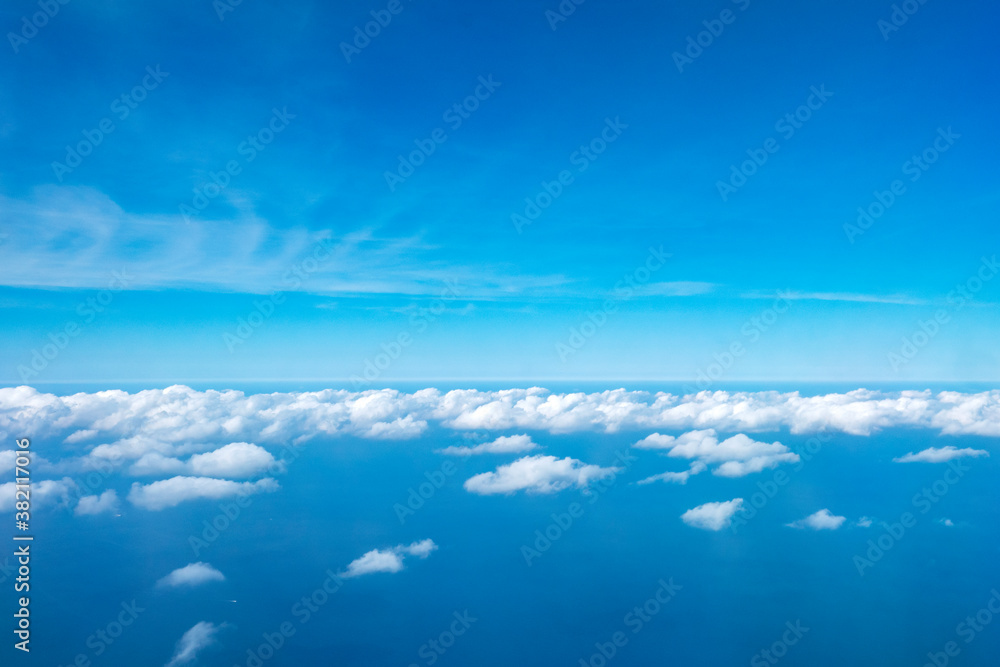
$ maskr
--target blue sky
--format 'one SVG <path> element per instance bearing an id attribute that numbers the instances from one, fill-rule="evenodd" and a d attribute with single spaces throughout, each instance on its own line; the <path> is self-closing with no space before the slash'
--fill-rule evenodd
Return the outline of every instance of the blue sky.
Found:
<path id="1" fill-rule="evenodd" d="M 0 283 L 0 381 L 6 384 L 109 380 L 352 378 L 404 335 L 411 341 L 378 372 L 374 384 L 405 378 L 672 379 L 691 383 L 718 362 L 723 380 L 949 381 L 996 378 L 997 283 L 986 279 L 962 305 L 948 294 L 976 276 L 997 250 L 995 175 L 994 6 L 984 2 L 926 3 L 895 32 L 880 31 L 891 4 L 734 2 L 582 4 L 553 30 L 545 14 L 555 2 L 512 2 L 490 8 L 404 1 L 381 32 L 347 62 L 340 46 L 387 4 L 291 2 L 279 8 L 246 0 L 221 16 L 204 0 L 193 3 L 68 3 L 28 40 L 9 43 L 0 77 Z M 390 190 L 384 174 L 440 128 L 445 139 L 410 176 Z M 520 233 L 510 219 L 566 170 L 573 181 Z M 852 243 L 844 229 L 897 180 L 906 191 Z M 717 184 L 770 140 L 775 151 L 724 201 Z M 104 120 L 114 127 L 71 172 L 54 166 Z M 674 56 L 721 16 L 730 22 L 679 72 Z M 284 298 L 249 336 L 229 340 L 260 301 L 279 290 Z M 227 185 L 195 216 L 181 213 L 227 166 L 236 165 Z M 914 181 L 913 158 L 950 130 L 945 151 Z M 17 32 L 36 5 L 18 2 L 0 13 L 6 31 Z M 892 361 L 903 349 L 942 310 L 941 326 L 904 362 Z M 785 290 L 789 305 L 766 330 L 751 322 L 773 308 L 778 290 Z M 609 121 L 618 128 L 602 153 L 582 158 L 579 149 L 601 136 Z M 459 125 L 447 111 L 478 91 L 481 97 Z M 814 107 L 793 132 L 777 122 L 811 101 Z M 604 311 L 605 321 L 576 348 L 571 337 Z M 642 281 L 651 247 L 671 256 Z M 68 321 L 80 326 L 65 346 L 57 345 Z M 637 278 L 635 290 L 615 289 L 626 274 Z M 729 365 L 724 359 L 735 342 L 746 347 Z M 49 343 L 59 352 L 30 365 Z M 260 150 L 243 144 L 264 129 Z M 107 301 L 100 313 L 85 303 L 97 297 Z M 117 291 L 102 293 L 121 270 Z M 309 264 L 317 247 L 327 259 Z"/>

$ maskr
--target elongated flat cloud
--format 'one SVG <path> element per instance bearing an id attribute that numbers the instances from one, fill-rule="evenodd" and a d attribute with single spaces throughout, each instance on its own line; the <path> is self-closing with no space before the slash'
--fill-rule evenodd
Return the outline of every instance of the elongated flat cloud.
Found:
<path id="1" fill-rule="evenodd" d="M 822 509 L 800 520 L 787 524 L 788 527 L 801 529 L 806 528 L 814 530 L 835 530 L 841 527 L 846 520 L 846 517 L 833 515 L 829 509 Z"/>
<path id="2" fill-rule="evenodd" d="M 679 472 L 667 472 L 651 476 L 643 479 L 637 482 L 638 485 L 644 485 L 659 481 L 670 483 L 686 484 L 689 478 L 705 470 L 705 464 L 695 461 L 688 470 Z"/>
<path id="3" fill-rule="evenodd" d="M 119 500 L 115 490 L 109 489 L 99 495 L 93 495 L 85 496 L 80 498 L 74 511 L 75 515 L 95 515 L 103 513 L 112 513 L 117 511 L 119 507 Z"/>
<path id="4" fill-rule="evenodd" d="M 204 562 L 196 562 L 175 570 L 157 582 L 157 586 L 167 588 L 190 587 L 213 581 L 224 581 L 225 577 L 221 571 Z"/>
<path id="5" fill-rule="evenodd" d="M 491 442 L 469 447 L 450 446 L 437 452 L 445 455 L 466 456 L 489 454 L 522 453 L 536 449 L 538 445 L 532 441 L 528 435 L 515 435 L 513 436 L 501 436 Z"/>
<path id="6" fill-rule="evenodd" d="M 741 508 L 744 502 L 743 498 L 736 498 L 730 501 L 718 502 L 709 502 L 684 512 L 681 516 L 682 521 L 690 526 L 711 531 L 719 531 L 730 526 L 732 518 Z"/>
<path id="7" fill-rule="evenodd" d="M 699 473 L 709 465 L 716 465 L 712 474 L 728 477 L 740 477 L 785 463 L 798 462 L 800 457 L 779 442 L 769 443 L 755 441 L 743 434 L 738 434 L 720 442 L 714 429 L 690 431 L 677 437 L 655 433 L 638 442 L 633 446 L 639 449 L 668 450 L 668 457 L 693 459 L 702 465 L 696 470 L 693 465 L 685 477 L 683 473 L 669 475 L 665 480 L 685 483 L 690 475 Z"/>
<path id="8" fill-rule="evenodd" d="M 465 481 L 464 488 L 470 492 L 482 495 L 508 494 L 523 490 L 533 493 L 554 493 L 573 486 L 580 488 L 585 487 L 592 481 L 617 474 L 620 468 L 603 468 L 599 466 L 585 464 L 579 460 L 568 457 L 561 459 L 547 455 L 534 455 L 520 458 L 512 463 L 498 467 L 494 472 L 481 473 Z"/>
<path id="9" fill-rule="evenodd" d="M 228 480 L 202 477 L 189 477 L 179 476 L 145 485 L 133 483 L 127 499 L 136 506 L 155 511 L 175 506 L 188 500 L 205 499 L 218 499 L 235 496 L 239 494 L 253 494 L 266 491 L 275 491 L 280 487 L 274 479 L 267 478 L 254 482 L 246 482 L 240 483 Z"/>
<path id="10" fill-rule="evenodd" d="M 430 539 L 425 539 L 408 545 L 399 545 L 385 550 L 375 549 L 371 550 L 349 564 L 347 568 L 340 576 L 347 578 L 355 577 L 375 573 L 394 573 L 403 569 L 405 557 L 409 555 L 421 558 L 426 558 L 439 547 Z"/>
<path id="11" fill-rule="evenodd" d="M 184 633 L 177 643 L 173 657 L 164 667 L 176 667 L 180 665 L 188 664 L 196 660 L 198 653 L 215 641 L 216 635 L 226 624 L 217 625 L 203 620 Z"/>
<path id="12" fill-rule="evenodd" d="M 937 463 L 946 462 L 957 458 L 968 457 L 972 457 L 989 456 L 989 452 L 985 450 L 978 450 L 970 448 L 959 449 L 953 446 L 946 446 L 942 448 L 931 447 L 916 453 L 911 453 L 892 459 L 896 462 L 908 463 L 909 462 L 922 462 Z"/>
<path id="13" fill-rule="evenodd" d="M 165 456 L 157 452 L 149 452 L 137 460 L 129 469 L 131 475 L 140 476 L 190 474 L 194 476 L 215 477 L 246 478 L 270 470 L 277 472 L 282 468 L 267 450 L 257 445 L 244 442 L 237 442 L 228 444 L 216 450 L 191 456 L 187 461 Z"/>

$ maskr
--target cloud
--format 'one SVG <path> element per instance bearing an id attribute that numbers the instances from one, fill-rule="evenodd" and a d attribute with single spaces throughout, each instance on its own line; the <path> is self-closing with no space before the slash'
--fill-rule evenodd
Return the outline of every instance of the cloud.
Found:
<path id="1" fill-rule="evenodd" d="M 246 478 L 267 470 L 272 466 L 277 465 L 273 456 L 266 450 L 259 446 L 245 442 L 238 442 L 229 444 L 214 451 L 202 454 L 197 454 L 191 457 L 188 464 L 192 473 L 199 476 Z"/>
<path id="2" fill-rule="evenodd" d="M 532 493 L 554 493 L 572 486 L 580 488 L 587 486 L 591 481 L 616 474 L 621 468 L 605 468 L 595 465 L 589 465 L 569 457 L 561 459 L 548 455 L 536 455 L 523 457 L 509 464 L 500 466 L 493 472 L 488 472 L 476 475 L 465 481 L 464 488 L 470 492 L 482 495 L 501 494 L 509 494 L 523 490 Z"/>
<path id="3" fill-rule="evenodd" d="M 801 459 L 780 442 L 768 443 L 755 441 L 743 434 L 738 434 L 720 442 L 714 429 L 690 431 L 677 437 L 655 433 L 636 443 L 634 447 L 641 449 L 667 450 L 669 457 L 693 459 L 703 465 L 697 470 L 692 469 L 688 474 L 695 474 L 714 464 L 713 474 L 726 477 L 740 477 L 785 463 L 795 463 Z M 688 477 L 671 480 L 686 482 Z"/>
<path id="4" fill-rule="evenodd" d="M 959 449 L 953 446 L 946 446 L 942 448 L 937 448 L 931 447 L 916 453 L 911 452 L 903 456 L 892 459 L 896 462 L 906 463 L 910 462 L 919 462 L 940 463 L 963 457 L 972 457 L 989 456 L 989 452 L 985 450 L 978 450 L 970 448 Z"/>
<path id="5" fill-rule="evenodd" d="M 225 577 L 220 571 L 208 564 L 201 562 L 196 562 L 175 570 L 156 582 L 158 587 L 176 588 L 181 587 L 192 587 L 212 581 L 224 581 Z"/>
<path id="6" fill-rule="evenodd" d="M 939 523 L 947 527 L 952 527 L 955 525 L 953 521 L 947 518 L 939 519 Z"/>
<path id="7" fill-rule="evenodd" d="M 728 501 L 720 502 L 709 502 L 689 510 L 681 515 L 681 519 L 688 525 L 706 530 L 718 531 L 730 526 L 732 517 L 741 509 L 744 501 L 742 497 Z"/>
<path id="8" fill-rule="evenodd" d="M 865 516 L 867 517 L 862 517 L 858 520 L 857 525 L 862 528 L 867 528 L 872 526 L 873 522 L 872 518 Z"/>
<path id="9" fill-rule="evenodd" d="M 203 477 L 192 477 L 178 476 L 165 480 L 157 481 L 145 486 L 137 482 L 133 484 L 127 498 L 133 504 L 148 510 L 156 511 L 175 506 L 185 501 L 199 499 L 219 499 L 242 494 L 253 494 L 266 491 L 275 491 L 280 487 L 274 479 L 267 478 L 254 482 L 246 482 L 240 483 L 228 480 Z"/>
<path id="10" fill-rule="evenodd" d="M 219 630 L 225 628 L 225 624 L 218 625 L 203 621 L 198 623 L 182 635 L 175 648 L 174 656 L 164 667 L 174 667 L 192 662 L 197 658 L 197 654 L 214 642 Z"/>
<path id="11" fill-rule="evenodd" d="M 828 509 L 822 509 L 803 519 L 787 524 L 788 527 L 800 529 L 807 528 L 814 530 L 835 530 L 841 527 L 846 520 L 846 517 L 833 515 Z"/>
<path id="12" fill-rule="evenodd" d="M 75 515 L 95 515 L 107 512 L 112 513 L 116 512 L 119 507 L 119 500 L 115 490 L 110 489 L 103 492 L 100 496 L 94 495 L 85 496 L 80 498 L 74 511 Z"/>
<path id="13" fill-rule="evenodd" d="M 637 482 L 638 485 L 643 485 L 658 481 L 673 483 L 686 484 L 690 477 L 704 471 L 706 468 L 705 464 L 696 461 L 692 463 L 688 470 L 680 472 L 666 472 L 645 478 Z"/>
<path id="14" fill-rule="evenodd" d="M 36 482 L 32 482 L 30 492 L 31 505 L 33 510 L 44 509 L 69 506 L 72 498 L 78 488 L 74 480 L 68 477 L 64 477 L 60 480 L 43 480 Z M 0 511 L 13 511 L 15 508 L 16 482 L 8 482 L 0 485 Z"/>
<path id="15" fill-rule="evenodd" d="M 638 287 L 634 290 L 638 296 L 693 296 L 706 294 L 712 292 L 716 288 L 715 284 L 707 282 L 687 281 L 672 281 L 668 282 L 652 282 Z"/>
<path id="16" fill-rule="evenodd" d="M 528 435 L 515 435 L 513 436 L 501 436 L 491 442 L 469 447 L 451 446 L 438 451 L 441 455 L 468 456 L 484 454 L 496 454 L 519 453 L 530 451 L 539 447 Z"/>
<path id="17" fill-rule="evenodd" d="M 409 555 L 421 558 L 426 558 L 439 547 L 430 539 L 425 539 L 408 545 L 399 545 L 385 550 L 375 549 L 371 550 L 349 564 L 347 568 L 340 576 L 347 578 L 355 577 L 375 573 L 394 573 L 403 569 L 405 557 Z"/>

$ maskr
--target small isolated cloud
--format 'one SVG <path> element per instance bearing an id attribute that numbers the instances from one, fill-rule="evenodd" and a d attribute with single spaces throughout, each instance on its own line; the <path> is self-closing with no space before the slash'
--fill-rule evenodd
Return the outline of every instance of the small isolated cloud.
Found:
<path id="1" fill-rule="evenodd" d="M 370 551 L 350 563 L 345 571 L 340 576 L 347 578 L 355 577 L 375 573 L 394 573 L 403 569 L 404 560 L 406 556 L 415 556 L 421 558 L 426 558 L 439 547 L 430 539 L 426 539 L 407 545 L 399 545 L 385 550 L 375 549 Z"/>
<path id="2" fill-rule="evenodd" d="M 689 431 L 677 437 L 655 433 L 634 444 L 637 449 L 667 450 L 669 457 L 692 459 L 706 466 L 714 464 L 713 474 L 726 477 L 740 477 L 778 466 L 783 463 L 796 463 L 800 457 L 780 442 L 768 443 L 756 441 L 743 434 L 738 434 L 720 442 L 714 429 Z"/>
<path id="3" fill-rule="evenodd" d="M 220 499 L 237 495 L 276 491 L 280 487 L 274 479 L 267 478 L 254 482 L 245 482 L 241 483 L 228 480 L 203 477 L 192 477 L 179 476 L 145 485 L 133 483 L 127 499 L 133 504 L 148 510 L 156 511 L 175 506 L 185 501 L 199 499 Z"/>
<path id="4" fill-rule="evenodd" d="M 470 492 L 482 495 L 509 494 L 522 490 L 532 493 L 554 493 L 572 486 L 580 488 L 587 486 L 591 481 L 616 474 L 621 468 L 603 468 L 597 465 L 590 465 L 569 457 L 562 459 L 549 455 L 536 455 L 521 458 L 509 464 L 500 466 L 495 471 L 476 475 L 466 481 L 463 487 Z"/>
<path id="5" fill-rule="evenodd" d="M 939 519 L 939 523 L 943 525 L 948 527 L 952 527 L 955 525 L 952 520 L 951 520 L 947 518 Z"/>
<path id="6" fill-rule="evenodd" d="M 692 463 L 688 470 L 680 472 L 667 472 L 651 476 L 643 479 L 637 482 L 638 486 L 652 483 L 658 481 L 669 483 L 685 484 L 692 475 L 698 474 L 706 469 L 705 463 L 697 462 Z"/>
<path id="7" fill-rule="evenodd" d="M 85 496 L 80 498 L 74 512 L 77 516 L 86 515 L 97 515 L 105 512 L 112 513 L 117 511 L 119 506 L 119 500 L 116 491 L 110 489 L 103 492 L 100 496 L 94 495 Z"/>
<path id="8" fill-rule="evenodd" d="M 744 501 L 742 497 L 728 501 L 720 502 L 709 502 L 689 510 L 681 515 L 681 519 L 688 525 L 706 530 L 717 531 L 729 527 L 732 517 L 741 509 Z"/>
<path id="9" fill-rule="evenodd" d="M 911 452 L 901 457 L 893 458 L 894 462 L 920 462 L 937 463 L 946 462 L 957 458 L 968 457 L 972 457 L 989 456 L 989 452 L 985 450 L 978 450 L 970 448 L 959 449 L 953 446 L 947 446 L 942 448 L 936 448 L 932 447 L 916 453 Z"/>
<path id="10" fill-rule="evenodd" d="M 441 454 L 457 456 L 468 456 L 486 454 L 522 453 L 536 449 L 538 445 L 527 435 L 502 436 L 490 442 L 470 447 L 451 446 L 437 451 Z"/>
<path id="11" fill-rule="evenodd" d="M 858 520 L 857 525 L 862 528 L 867 528 L 873 526 L 873 520 L 869 517 L 862 517 Z"/>
<path id="12" fill-rule="evenodd" d="M 221 572 L 210 565 L 202 562 L 196 562 L 175 570 L 157 582 L 157 586 L 167 588 L 190 587 L 213 581 L 224 581 L 225 577 Z"/>
<path id="13" fill-rule="evenodd" d="M 787 524 L 788 527 L 800 529 L 807 528 L 814 530 L 835 530 L 841 527 L 846 520 L 846 517 L 833 515 L 828 509 L 822 509 L 803 519 Z"/>
<path id="14" fill-rule="evenodd" d="M 143 455 L 129 468 L 129 473 L 134 476 L 177 475 L 186 473 L 195 476 L 212 477 L 247 478 L 269 470 L 280 470 L 280 465 L 267 450 L 257 445 L 245 442 L 237 442 L 228 444 L 216 450 L 191 456 L 186 462 L 177 458 L 165 456 L 158 452 L 150 452 Z"/>
<path id="15" fill-rule="evenodd" d="M 197 658 L 197 654 L 215 641 L 215 637 L 225 624 L 218 625 L 203 621 L 198 623 L 182 635 L 176 646 L 173 658 L 164 667 L 173 667 L 191 663 Z"/>

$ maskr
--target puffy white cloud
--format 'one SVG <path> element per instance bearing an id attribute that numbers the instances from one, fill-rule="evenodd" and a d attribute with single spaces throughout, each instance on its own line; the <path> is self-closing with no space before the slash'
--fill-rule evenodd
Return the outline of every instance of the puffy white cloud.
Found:
<path id="1" fill-rule="evenodd" d="M 279 487 L 278 483 L 269 477 L 255 482 L 245 482 L 241 483 L 228 480 L 203 477 L 194 477 L 179 476 L 145 485 L 133 483 L 127 499 L 136 506 L 155 511 L 175 506 L 185 501 L 199 499 L 218 499 L 243 494 L 251 494 L 268 491 L 276 491 Z"/>
<path id="2" fill-rule="evenodd" d="M 347 578 L 360 576 L 375 573 L 394 573 L 403 569 L 405 557 L 409 555 L 421 558 L 426 558 L 439 547 L 430 539 L 425 539 L 408 545 L 399 545 L 385 550 L 375 549 L 371 550 L 349 564 L 347 568 L 340 576 Z"/>
<path id="3" fill-rule="evenodd" d="M 490 442 L 470 447 L 450 446 L 438 451 L 441 455 L 468 456 L 484 454 L 496 454 L 521 453 L 533 450 L 539 447 L 528 435 L 502 436 Z"/>
<path id="4" fill-rule="evenodd" d="M 467 480 L 464 485 L 465 490 L 481 495 L 508 494 L 523 490 L 533 493 L 552 493 L 574 486 L 581 488 L 587 486 L 591 481 L 616 474 L 621 468 L 603 468 L 597 465 L 589 465 L 569 457 L 561 459 L 548 455 L 536 455 L 523 457 L 509 464 L 499 466 L 496 471 L 478 474 Z"/>
<path id="5" fill-rule="evenodd" d="M 833 515 L 831 511 L 827 509 L 822 509 L 802 519 L 787 524 L 788 527 L 796 528 L 800 529 L 807 528 L 814 530 L 835 530 L 841 527 L 846 520 L 846 517 Z"/>
<path id="6" fill-rule="evenodd" d="M 773 468 L 782 463 L 799 462 L 799 456 L 779 442 L 769 443 L 755 441 L 743 434 L 738 434 L 720 442 L 714 429 L 706 429 L 687 432 L 677 437 L 655 433 L 634 444 L 639 449 L 667 450 L 670 457 L 693 459 L 702 464 L 701 469 L 689 471 L 688 475 L 700 472 L 708 465 L 717 465 L 712 474 L 728 477 L 739 477 L 762 471 L 766 468 Z M 674 474 L 663 478 L 669 481 L 687 482 L 687 476 L 679 477 Z"/>
<path id="7" fill-rule="evenodd" d="M 119 500 L 115 490 L 109 489 L 99 495 L 89 495 L 80 498 L 74 511 L 75 515 L 95 515 L 107 512 L 112 513 L 117 512 L 119 505 Z"/>
<path id="8" fill-rule="evenodd" d="M 989 456 L 989 452 L 985 450 L 980 450 L 969 448 L 959 449 L 953 446 L 947 446 L 940 448 L 931 447 L 916 453 L 911 452 L 903 456 L 892 459 L 896 462 L 924 462 L 935 463 L 946 462 L 956 458 L 971 457 Z"/>
<path id="9" fill-rule="evenodd" d="M 238 442 L 226 445 L 216 450 L 207 453 L 193 455 L 187 463 L 192 473 L 198 476 L 246 478 L 265 471 L 272 467 L 278 465 L 272 455 L 265 449 L 259 446 L 244 442 Z"/>
<path id="10" fill-rule="evenodd" d="M 156 583 L 158 587 L 172 588 L 185 587 L 193 587 L 205 583 L 215 581 L 224 581 L 225 577 L 221 571 L 204 562 L 195 562 L 171 572 Z"/>
<path id="11" fill-rule="evenodd" d="M 684 523 L 694 527 L 712 531 L 718 531 L 730 526 L 732 518 L 742 507 L 744 501 L 742 497 L 728 501 L 720 502 L 709 502 L 689 510 L 682 514 L 681 518 Z"/>
<path id="12" fill-rule="evenodd" d="M 184 633 L 177 643 L 173 657 L 164 667 L 174 667 L 195 661 L 199 652 L 213 643 L 219 631 L 227 625 L 223 624 L 217 625 L 209 622 L 201 621 Z"/>

